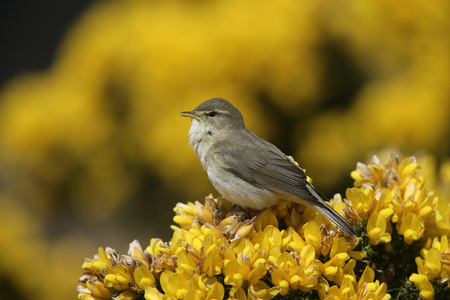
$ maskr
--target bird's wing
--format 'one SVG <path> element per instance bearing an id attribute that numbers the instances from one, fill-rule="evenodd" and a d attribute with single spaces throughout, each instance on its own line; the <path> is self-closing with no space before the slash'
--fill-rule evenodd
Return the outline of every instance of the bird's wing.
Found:
<path id="1" fill-rule="evenodd" d="M 314 204 L 323 199 L 322 195 L 313 195 L 310 189 L 308 189 L 309 183 L 307 183 L 304 171 L 288 158 L 285 156 L 276 156 L 267 158 L 267 163 L 254 171 L 255 180 L 258 183 L 273 191 L 310 202 Z"/>
<path id="2" fill-rule="evenodd" d="M 313 195 L 307 187 L 306 175 L 301 168 L 300 168 L 277 148 L 266 141 L 268 147 L 258 147 L 252 144 L 240 145 L 231 145 L 221 144 L 218 148 L 223 160 L 227 162 L 226 165 L 220 166 L 225 170 L 253 184 L 263 186 L 268 189 L 278 193 L 301 199 L 313 203 L 317 202 L 317 195 Z"/>
<path id="3" fill-rule="evenodd" d="M 298 203 L 307 204 L 313 208 L 330 220 L 344 231 L 351 236 L 356 236 L 356 233 L 351 225 L 331 207 L 325 203 L 325 197 L 316 190 L 307 182 L 305 173 L 293 162 L 277 148 L 271 144 L 265 141 L 267 147 L 259 147 L 255 145 L 235 145 L 231 146 L 223 144 L 216 148 L 215 155 L 220 155 L 222 159 L 215 162 L 226 161 L 226 164 L 222 163 L 220 167 L 224 170 L 248 182 L 257 186 L 261 186 L 278 193 L 290 196 L 292 200 L 299 199 Z"/>

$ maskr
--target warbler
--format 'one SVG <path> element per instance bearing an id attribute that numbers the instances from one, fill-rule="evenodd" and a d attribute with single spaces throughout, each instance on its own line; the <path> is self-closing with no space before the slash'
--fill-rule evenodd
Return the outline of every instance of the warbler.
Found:
<path id="1" fill-rule="evenodd" d="M 200 104 L 194 110 L 181 112 L 181 116 L 190 117 L 191 123 L 189 134 L 189 143 L 197 155 L 211 182 L 218 192 L 227 200 L 244 208 L 263 210 L 282 201 L 290 201 L 302 204 L 315 210 L 323 215 L 350 236 L 355 237 L 356 233 L 352 226 L 338 213 L 325 202 L 326 198 L 307 182 L 305 172 L 286 155 L 274 145 L 256 135 L 245 127 L 243 117 L 240 111 L 224 98 L 212 98 Z"/>

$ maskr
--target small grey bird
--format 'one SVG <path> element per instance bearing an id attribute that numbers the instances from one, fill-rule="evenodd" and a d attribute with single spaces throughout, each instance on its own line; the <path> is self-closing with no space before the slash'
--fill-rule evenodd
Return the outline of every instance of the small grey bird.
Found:
<path id="1" fill-rule="evenodd" d="M 246 129 L 242 115 L 239 110 L 226 100 L 219 98 L 212 98 L 198 105 L 193 111 L 180 112 L 182 116 L 191 117 L 191 126 L 189 132 L 190 144 L 199 158 L 212 184 L 225 199 L 242 207 L 261 210 L 276 204 L 284 200 L 302 204 L 318 211 L 350 236 L 355 237 L 356 233 L 352 226 L 340 215 L 324 201 L 327 199 L 308 183 L 304 171 L 275 146 Z"/>

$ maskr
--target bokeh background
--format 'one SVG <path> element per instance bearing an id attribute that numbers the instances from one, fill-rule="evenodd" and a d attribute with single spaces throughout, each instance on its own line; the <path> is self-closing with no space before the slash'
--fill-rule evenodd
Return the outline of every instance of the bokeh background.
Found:
<path id="1" fill-rule="evenodd" d="M 47 0 L 43 1 L 5 1 L 0 8 L 1 41 L 0 100 L 0 299 L 75 299 L 77 281 L 84 258 L 93 256 L 99 246 L 109 246 L 125 253 L 130 242 L 137 238 L 145 247 L 152 237 L 170 239 L 174 204 L 178 202 L 201 200 L 210 193 L 217 196 L 188 142 L 189 119 L 179 117 L 179 111 L 189 110 L 210 97 L 225 97 L 242 111 L 248 128 L 293 156 L 314 180 L 315 186 L 326 194 L 343 193 L 352 183 L 349 174 L 359 160 L 366 162 L 376 152 L 384 158 L 392 151 L 405 155 L 417 155 L 432 188 L 436 189 L 445 210 L 450 193 L 450 120 L 450 1 L 394 1 L 118 1 Z"/>

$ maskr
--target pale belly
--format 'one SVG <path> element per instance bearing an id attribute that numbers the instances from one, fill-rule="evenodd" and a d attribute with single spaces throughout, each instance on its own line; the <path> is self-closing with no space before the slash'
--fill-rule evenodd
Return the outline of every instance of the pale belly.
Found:
<path id="1" fill-rule="evenodd" d="M 260 210 L 271 206 L 280 202 L 281 200 L 275 193 L 267 189 L 248 183 L 242 179 L 227 172 L 208 169 L 208 173 L 209 179 L 219 193 L 227 200 L 242 207 Z"/>

